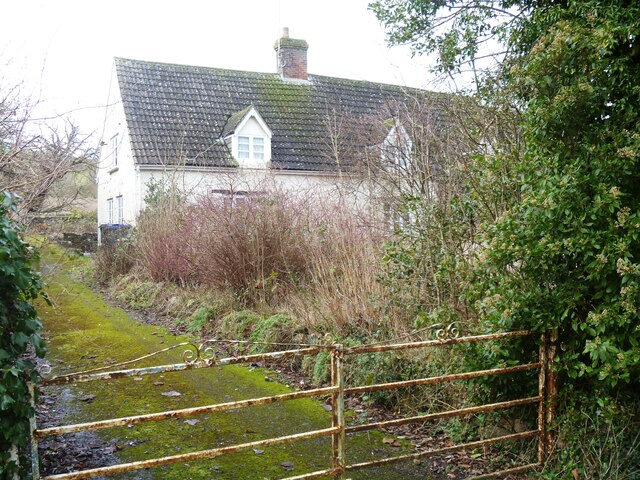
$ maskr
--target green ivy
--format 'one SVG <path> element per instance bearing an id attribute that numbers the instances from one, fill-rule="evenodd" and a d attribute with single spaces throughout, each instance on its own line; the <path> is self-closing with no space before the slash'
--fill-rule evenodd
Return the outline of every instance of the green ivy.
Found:
<path id="1" fill-rule="evenodd" d="M 40 333 L 42 325 L 31 302 L 42 295 L 42 285 L 39 277 L 30 267 L 37 259 L 37 252 L 20 238 L 21 227 L 9 217 L 17 209 L 12 196 L 5 192 L 0 192 L 0 479 L 11 479 L 19 470 L 19 466 L 11 456 L 12 448 L 25 449 L 29 438 L 29 419 L 34 413 L 29 403 L 28 381 L 38 381 L 34 362 L 25 357 L 31 344 L 37 356 L 42 357 L 46 351 Z"/>

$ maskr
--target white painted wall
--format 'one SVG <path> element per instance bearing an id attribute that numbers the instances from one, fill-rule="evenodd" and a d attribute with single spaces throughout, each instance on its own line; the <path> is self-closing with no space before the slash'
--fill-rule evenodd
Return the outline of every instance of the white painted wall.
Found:
<path id="1" fill-rule="evenodd" d="M 116 214 L 117 197 L 122 195 L 123 223 L 133 225 L 138 214 L 140 202 L 139 197 L 140 192 L 139 177 L 133 158 L 125 116 L 116 75 L 115 68 L 108 98 L 101 144 L 100 157 L 97 174 L 97 216 L 98 226 L 109 223 L 108 212 L 108 199 L 113 198 L 114 206 L 114 222 L 117 221 Z M 118 163 L 116 167 L 113 163 L 111 140 L 115 134 L 118 139 Z M 100 243 L 100 231 L 98 230 Z"/>
<path id="2" fill-rule="evenodd" d="M 219 168 L 214 170 L 205 168 L 165 169 L 158 167 L 141 166 L 139 174 L 141 188 L 139 198 L 143 200 L 146 195 L 148 182 L 152 179 L 161 180 L 174 187 L 180 192 L 186 194 L 190 201 L 196 201 L 198 197 L 209 194 L 214 190 L 253 191 L 262 191 L 271 188 L 279 188 L 289 192 L 302 194 L 313 193 L 331 200 L 336 200 L 341 198 L 355 209 L 365 209 L 370 207 L 370 190 L 361 178 L 313 172 L 297 172 L 242 168 Z M 144 202 L 141 201 L 139 211 L 145 208 Z"/>

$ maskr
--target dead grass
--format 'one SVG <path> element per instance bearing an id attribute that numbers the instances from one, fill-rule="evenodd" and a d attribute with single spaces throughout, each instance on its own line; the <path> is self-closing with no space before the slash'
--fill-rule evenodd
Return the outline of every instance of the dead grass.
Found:
<path id="1" fill-rule="evenodd" d="M 384 296 L 384 287 L 377 281 L 380 271 L 383 238 L 380 234 L 381 230 L 371 219 L 338 200 L 329 202 L 309 192 L 289 193 L 272 189 L 259 196 L 236 198 L 204 197 L 194 204 L 186 205 L 173 201 L 162 202 L 142 214 L 127 259 L 135 258 L 135 264 L 100 265 L 99 269 L 109 275 L 122 274 L 126 268 L 136 271 L 139 279 L 176 285 L 188 289 L 204 289 L 213 297 L 233 300 L 225 305 L 238 309 L 247 308 L 270 315 L 281 312 L 291 319 L 291 329 L 340 336 L 364 336 L 373 333 L 405 331 L 402 322 L 379 311 L 376 300 Z M 110 255 L 114 262 L 121 262 L 121 256 Z"/>

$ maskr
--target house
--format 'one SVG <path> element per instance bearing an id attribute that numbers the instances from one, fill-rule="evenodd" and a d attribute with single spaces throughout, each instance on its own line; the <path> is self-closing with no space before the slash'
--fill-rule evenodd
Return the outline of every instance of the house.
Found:
<path id="1" fill-rule="evenodd" d="M 160 63 L 117 58 L 106 115 L 98 180 L 98 224 L 135 224 L 137 215 L 144 207 L 149 185 L 168 178 L 189 195 L 207 194 L 226 195 L 249 192 L 266 178 L 285 188 L 316 188 L 329 194 L 336 189 L 349 193 L 354 203 L 367 203 L 372 192 L 364 179 L 367 169 L 361 158 L 371 154 L 372 145 L 384 144 L 386 152 L 396 139 L 407 137 L 398 121 L 389 121 L 401 103 L 427 100 L 429 111 L 440 111 L 443 95 L 396 86 L 313 75 L 307 73 L 307 42 L 290 38 L 286 29 L 276 43 L 277 73 L 262 73 Z M 382 132 L 373 128 L 374 124 L 383 126 Z"/>

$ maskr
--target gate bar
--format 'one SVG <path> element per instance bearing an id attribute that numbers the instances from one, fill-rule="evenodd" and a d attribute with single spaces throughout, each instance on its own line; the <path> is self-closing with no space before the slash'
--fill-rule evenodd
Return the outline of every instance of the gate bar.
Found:
<path id="1" fill-rule="evenodd" d="M 48 476 L 42 480 L 80 479 L 144 469 L 185 461 L 212 458 L 251 448 L 272 445 L 292 443 L 298 441 L 332 435 L 338 432 L 340 428 L 330 428 L 306 432 L 292 435 L 261 440 L 247 443 L 171 456 L 122 464 Z"/>
<path id="2" fill-rule="evenodd" d="M 325 347 L 315 347 L 302 349 L 273 352 L 262 354 L 255 354 L 236 357 L 228 357 L 219 359 L 215 358 L 205 359 L 188 363 L 187 362 L 181 363 L 121 370 L 106 372 L 87 374 L 82 372 L 69 374 L 41 380 L 40 384 L 44 386 L 51 385 L 59 385 L 72 383 L 87 382 L 95 380 L 104 380 L 146 375 L 177 371 L 205 368 L 258 361 L 265 361 L 296 356 L 309 355 L 331 350 L 330 346 Z"/>
<path id="3" fill-rule="evenodd" d="M 299 475 L 293 477 L 289 477 L 280 479 L 281 480 L 305 480 L 321 478 L 327 478 L 325 477 L 339 473 L 339 469 L 333 468 L 322 470 L 308 473 Z"/>
<path id="4" fill-rule="evenodd" d="M 520 473 L 537 468 L 541 466 L 539 463 L 531 463 L 523 466 L 515 467 L 477 476 L 471 477 L 465 480 L 481 480 L 499 477 L 501 477 L 512 474 Z"/>
<path id="5" fill-rule="evenodd" d="M 35 437 L 40 438 L 89 430 L 94 430 L 143 423 L 153 421 L 159 421 L 174 418 L 181 418 L 210 413 L 248 407 L 258 405 L 262 405 L 328 394 L 332 394 L 337 391 L 337 387 L 326 387 L 296 392 L 274 396 L 251 399 L 177 410 L 112 419 L 78 424 L 47 428 L 35 431 Z"/>
<path id="6" fill-rule="evenodd" d="M 418 459 L 456 451 L 471 448 L 494 444 L 503 441 L 515 440 L 538 436 L 538 430 L 529 431 L 513 434 L 477 441 L 442 448 L 393 457 L 367 462 L 350 465 L 346 467 L 346 471 L 353 471 L 369 467 L 386 465 L 408 460 Z"/>
<path id="7" fill-rule="evenodd" d="M 476 371 L 457 374 L 448 375 L 412 380 L 379 384 L 347 388 L 345 390 L 345 394 L 352 394 L 404 387 L 408 387 L 422 385 L 427 385 L 462 379 L 468 379 L 486 376 L 510 373 L 533 370 L 541 368 L 541 363 L 536 363 L 526 364 L 494 369 Z"/>
<path id="8" fill-rule="evenodd" d="M 543 398 L 538 396 L 526 398 L 510 401 L 465 408 L 417 416 L 377 422 L 361 425 L 347 427 L 346 432 L 351 433 L 407 424 L 457 416 L 462 416 L 476 413 L 499 410 L 523 405 L 539 403 Z"/>
<path id="9" fill-rule="evenodd" d="M 431 340 L 427 341 L 406 343 L 386 345 L 381 345 L 354 347 L 350 348 L 345 351 L 346 354 L 358 354 L 376 352 L 422 348 L 443 345 L 478 342 L 506 338 L 529 336 L 533 332 L 526 330 L 507 332 L 481 335 L 462 337 L 455 337 L 439 340 Z"/>

